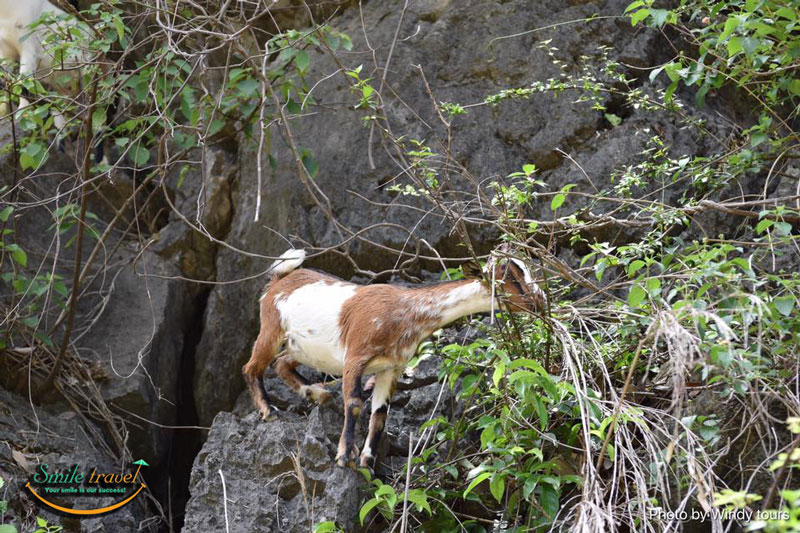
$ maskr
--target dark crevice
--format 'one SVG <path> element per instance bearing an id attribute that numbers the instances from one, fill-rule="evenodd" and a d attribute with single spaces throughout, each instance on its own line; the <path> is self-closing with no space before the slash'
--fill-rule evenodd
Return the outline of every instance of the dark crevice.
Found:
<path id="1" fill-rule="evenodd" d="M 624 120 L 632 115 L 633 111 L 632 107 L 628 104 L 625 95 L 614 93 L 605 103 L 605 110 L 598 126 L 598 132 L 611 129 L 621 124 Z M 618 123 L 611 123 L 618 120 Z"/>
<path id="2" fill-rule="evenodd" d="M 172 440 L 167 465 L 169 481 L 167 499 L 162 504 L 172 521 L 172 531 L 179 531 L 183 528 L 185 508 L 189 498 L 189 483 L 194 458 L 200 450 L 205 438 L 204 431 L 197 429 L 172 429 Z M 184 340 L 180 371 L 177 377 L 177 387 L 178 391 L 175 426 L 198 426 L 198 420 L 192 387 L 195 368 L 195 353 L 203 331 L 203 317 L 210 293 L 210 288 L 203 287 L 195 297 L 192 311 L 188 317 L 188 322 L 184 331 Z"/>

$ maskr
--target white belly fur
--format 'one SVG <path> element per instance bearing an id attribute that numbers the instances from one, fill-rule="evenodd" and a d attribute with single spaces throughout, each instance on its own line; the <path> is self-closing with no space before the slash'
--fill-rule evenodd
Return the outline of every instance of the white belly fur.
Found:
<path id="1" fill-rule="evenodd" d="M 345 357 L 345 350 L 341 343 L 341 330 L 339 326 L 339 316 L 344 302 L 354 295 L 357 286 L 347 283 L 335 283 L 317 282 L 299 288 L 285 297 L 281 294 L 276 295 L 274 303 L 281 315 L 281 325 L 286 335 L 286 348 L 289 355 L 299 363 L 333 375 L 342 375 Z"/>

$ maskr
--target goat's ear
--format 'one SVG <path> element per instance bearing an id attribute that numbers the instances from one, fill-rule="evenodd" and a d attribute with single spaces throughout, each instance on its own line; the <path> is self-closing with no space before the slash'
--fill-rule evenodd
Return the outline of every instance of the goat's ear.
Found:
<path id="1" fill-rule="evenodd" d="M 483 273 L 481 267 L 476 261 L 472 260 L 468 262 L 461 265 L 461 268 L 465 278 L 472 279 L 480 279 L 483 277 Z"/>

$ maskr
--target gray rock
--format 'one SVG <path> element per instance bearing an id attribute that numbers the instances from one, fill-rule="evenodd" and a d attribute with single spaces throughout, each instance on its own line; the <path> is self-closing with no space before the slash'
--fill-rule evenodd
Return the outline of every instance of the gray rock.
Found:
<path id="1" fill-rule="evenodd" d="M 91 314 L 92 326 L 76 338 L 80 354 L 87 359 L 100 361 L 106 377 L 99 385 L 102 396 L 129 423 L 130 431 L 129 447 L 137 457 L 144 457 L 156 471 L 168 455 L 173 434 L 151 424 L 142 424 L 142 419 L 165 425 L 174 424 L 184 338 L 191 312 L 192 298 L 183 282 L 167 279 L 178 274 L 178 270 L 153 253 L 145 252 L 134 262 L 131 250 L 123 250 L 114 259 L 118 266 L 109 269 L 103 282 L 100 277 L 95 284 L 103 286 L 104 297 L 102 302 L 92 297 L 83 298 L 81 308 Z M 102 311 L 97 313 L 97 304 L 102 305 Z"/>
<path id="2" fill-rule="evenodd" d="M 195 460 L 190 483 L 191 498 L 186 510 L 185 533 L 223 530 L 228 523 L 231 532 L 268 532 L 273 531 L 308 532 L 315 523 L 332 520 L 350 532 L 355 527 L 361 498 L 360 488 L 366 483 L 358 472 L 334 466 L 335 447 L 342 421 L 341 415 L 331 409 L 315 407 L 307 418 L 283 411 L 275 422 L 263 422 L 254 410 L 243 418 L 224 412 L 217 415 L 205 444 Z M 228 497 L 226 513 L 223 497 L 225 491 Z"/>

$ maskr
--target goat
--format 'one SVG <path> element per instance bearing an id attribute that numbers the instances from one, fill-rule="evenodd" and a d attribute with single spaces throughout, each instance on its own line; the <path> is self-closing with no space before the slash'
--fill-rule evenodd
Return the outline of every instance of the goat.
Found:
<path id="1" fill-rule="evenodd" d="M 535 312 L 543 310 L 546 302 L 545 294 L 532 279 L 530 272 L 521 260 L 493 255 L 486 268 L 488 277 L 496 280 L 505 297 L 502 301 L 495 297 L 494 288 L 481 279 L 467 279 L 414 288 L 385 284 L 360 286 L 314 270 L 298 269 L 306 257 L 304 250 L 288 250 L 274 263 L 269 271 L 270 279 L 260 300 L 260 331 L 253 347 L 250 360 L 243 366 L 243 375 L 252 396 L 253 402 L 265 421 L 270 419 L 271 411 L 264 388 L 263 373 L 274 361 L 277 374 L 300 395 L 321 404 L 331 397 L 321 384 L 311 384 L 295 370 L 300 363 L 331 375 L 342 376 L 345 421 L 339 442 L 336 464 L 353 468 L 359 452 L 354 443 L 355 424 L 363 406 L 362 376 L 374 374 L 369 431 L 360 459 L 360 466 L 370 467 L 386 420 L 388 405 L 398 379 L 421 342 L 436 330 L 466 315 L 498 309 Z"/>
<path id="2" fill-rule="evenodd" d="M 0 59 L 18 60 L 20 77 L 33 77 L 43 80 L 47 79 L 59 86 L 53 72 L 77 68 L 83 63 L 82 58 L 71 58 L 69 62 L 63 61 L 54 66 L 55 57 L 44 48 L 43 44 L 47 29 L 43 26 L 30 27 L 46 13 L 50 13 L 54 18 L 66 15 L 64 11 L 45 0 L 0 0 Z M 66 123 L 62 114 L 53 111 L 54 125 L 61 131 Z M 3 101 L 0 105 L 0 115 L 6 115 L 9 111 L 9 102 Z M 19 110 L 23 109 L 30 104 L 24 95 L 20 97 Z M 69 92 L 66 87 L 59 87 L 62 92 Z M 76 1 L 71 1 L 77 9 Z"/>

